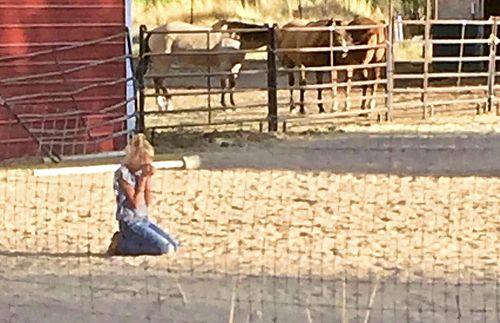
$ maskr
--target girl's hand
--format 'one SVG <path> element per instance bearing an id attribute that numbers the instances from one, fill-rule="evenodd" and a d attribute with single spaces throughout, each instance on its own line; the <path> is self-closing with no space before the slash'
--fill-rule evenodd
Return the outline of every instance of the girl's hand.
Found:
<path id="1" fill-rule="evenodd" d="M 145 164 L 147 165 L 143 165 L 141 169 L 142 171 L 142 177 L 149 177 L 153 176 L 156 170 L 155 170 L 154 166 L 150 164 Z"/>

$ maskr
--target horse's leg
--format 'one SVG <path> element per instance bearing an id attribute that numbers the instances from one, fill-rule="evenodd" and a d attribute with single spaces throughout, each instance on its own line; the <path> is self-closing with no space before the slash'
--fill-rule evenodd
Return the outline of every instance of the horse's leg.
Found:
<path id="1" fill-rule="evenodd" d="M 305 87 L 307 83 L 306 78 L 306 73 L 303 66 L 302 68 L 301 66 L 300 77 L 300 82 L 299 80 L 300 88 L 300 111 L 299 109 L 300 114 L 305 114 Z"/>
<path id="2" fill-rule="evenodd" d="M 375 82 L 372 87 L 372 91 L 371 100 L 369 106 L 370 109 L 375 109 L 376 107 L 376 99 L 375 97 L 377 93 L 378 89 L 378 82 L 381 76 L 381 68 L 379 67 L 375 67 L 373 71 L 373 79 Z"/>
<path id="3" fill-rule="evenodd" d="M 225 95 L 226 91 L 225 92 L 227 82 L 226 81 L 227 79 L 225 75 L 224 75 L 222 76 L 221 77 L 220 83 L 221 87 L 221 103 L 222 107 L 226 107 L 225 99 Z"/>
<path id="4" fill-rule="evenodd" d="M 236 105 L 234 99 L 234 90 L 236 85 L 236 81 L 237 75 L 233 74 L 230 74 L 228 82 L 229 80 L 230 96 L 230 101 L 231 105 L 235 106 Z"/>
<path id="5" fill-rule="evenodd" d="M 167 88 L 165 84 L 165 80 L 167 79 L 163 79 L 161 82 L 160 87 L 163 93 L 162 98 L 164 98 L 165 106 L 165 110 L 168 111 L 173 111 L 174 109 L 174 107 L 172 101 L 172 97 Z"/>
<path id="6" fill-rule="evenodd" d="M 322 97 L 322 88 L 318 88 L 317 91 L 317 95 L 318 103 L 319 113 L 324 113 L 325 111 L 323 106 Z M 317 71 L 316 74 L 316 80 L 318 85 L 322 85 L 323 83 L 323 72 L 321 71 Z"/>
<path id="7" fill-rule="evenodd" d="M 365 83 L 365 84 L 362 85 L 362 100 L 361 107 L 362 109 L 366 109 L 367 93 L 368 87 L 372 88 L 371 87 Z M 361 73 L 363 78 L 362 81 L 365 82 L 370 80 L 369 75 L 369 71 L 367 68 L 363 68 Z"/>
<path id="8" fill-rule="evenodd" d="M 156 99 L 156 101 L 159 111 L 165 110 L 167 105 L 167 103 L 165 100 L 163 89 L 163 86 L 161 80 L 158 78 L 154 78 L 154 84 Z"/>
<path id="9" fill-rule="evenodd" d="M 332 71 L 331 72 L 331 81 L 332 89 L 331 87 L 332 93 L 332 101 L 333 99 L 332 107 L 331 111 L 334 112 L 338 111 L 338 84 L 337 86 L 338 78 L 338 71 L 336 70 Z"/>
<path id="10" fill-rule="evenodd" d="M 346 72 L 347 76 L 347 85 L 345 91 L 345 110 L 348 111 L 351 109 L 352 104 L 351 99 L 352 81 L 354 73 L 354 71 L 352 68 L 348 68 Z"/>
<path id="11" fill-rule="evenodd" d="M 171 95 L 170 95 L 168 90 L 164 84 L 164 80 L 160 80 L 159 78 L 155 78 L 154 81 L 156 100 L 159 110 L 160 111 L 164 110 L 168 111 L 172 111 L 173 109 L 173 105 L 171 101 Z"/>
<path id="12" fill-rule="evenodd" d="M 234 99 L 234 92 L 236 85 L 236 80 L 242 67 L 242 63 L 237 63 L 232 66 L 230 70 L 230 74 L 226 76 L 223 77 L 226 78 L 226 85 L 229 89 L 230 93 L 229 94 L 230 98 L 230 102 L 232 106 L 236 106 Z"/>
<path id="13" fill-rule="evenodd" d="M 172 101 L 172 97 L 167 88 L 163 85 L 162 88 L 164 94 L 163 96 L 166 100 L 166 111 L 173 111 L 174 109 L 174 107 Z"/>
<path id="14" fill-rule="evenodd" d="M 293 112 L 295 108 L 295 106 L 293 94 L 293 87 L 295 83 L 294 71 L 290 72 L 288 72 L 288 82 L 290 95 L 290 99 L 289 103 L 290 107 L 290 112 Z"/>

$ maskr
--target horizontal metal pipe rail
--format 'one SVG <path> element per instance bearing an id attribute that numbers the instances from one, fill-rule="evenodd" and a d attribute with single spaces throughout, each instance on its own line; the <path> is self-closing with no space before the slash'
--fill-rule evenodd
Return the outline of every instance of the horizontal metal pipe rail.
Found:
<path id="1" fill-rule="evenodd" d="M 116 34 L 97 39 L 92 40 L 83 42 L 69 42 L 69 45 L 61 47 L 56 48 L 52 48 L 49 50 L 44 50 L 23 54 L 15 55 L 0 57 L 0 62 L 4 61 L 8 61 L 17 59 L 21 59 L 30 58 L 42 55 L 62 52 L 80 48 L 90 46 L 109 41 L 115 39 L 124 38 L 128 35 L 124 32 L 121 32 Z"/>

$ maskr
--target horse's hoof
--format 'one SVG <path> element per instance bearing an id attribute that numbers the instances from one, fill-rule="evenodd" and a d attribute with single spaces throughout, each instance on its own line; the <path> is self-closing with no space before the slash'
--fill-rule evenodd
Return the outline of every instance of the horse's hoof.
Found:
<path id="1" fill-rule="evenodd" d="M 157 105 L 159 110 L 160 111 L 168 109 L 168 103 L 166 98 L 164 97 L 160 96 L 156 98 Z"/>

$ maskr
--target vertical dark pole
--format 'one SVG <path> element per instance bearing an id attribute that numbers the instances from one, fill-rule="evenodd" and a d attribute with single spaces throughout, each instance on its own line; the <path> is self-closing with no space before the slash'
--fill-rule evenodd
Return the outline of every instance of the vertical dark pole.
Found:
<path id="1" fill-rule="evenodd" d="M 193 24 L 194 22 L 194 0 L 191 0 L 190 9 L 190 23 Z"/>
<path id="2" fill-rule="evenodd" d="M 387 36 L 386 56 L 387 62 L 386 71 L 387 87 L 386 100 L 387 110 L 386 121 L 393 121 L 393 106 L 394 72 L 394 52 L 393 48 L 394 42 L 394 27 L 393 6 L 393 2 L 394 1 L 390 0 L 389 5 L 388 29 Z"/>
<path id="3" fill-rule="evenodd" d="M 492 31 L 490 37 L 490 49 L 488 77 L 488 93 L 487 112 L 491 112 L 495 103 L 495 92 L 496 70 L 496 57 L 497 45 L 496 40 L 498 29 L 498 22 L 497 17 L 493 19 Z"/>
<path id="4" fill-rule="evenodd" d="M 145 133 L 145 117 L 144 113 L 145 101 L 145 93 L 144 74 L 147 70 L 143 67 L 138 74 L 138 81 L 140 85 L 139 98 L 138 120 L 137 125 L 137 133 Z M 145 48 L 144 49 L 145 34 L 147 31 L 146 25 L 141 25 L 139 35 L 139 63 L 143 62 L 144 58 L 144 54 Z"/>
<path id="5" fill-rule="evenodd" d="M 271 26 L 267 25 L 268 29 L 267 64 L 267 70 L 268 104 L 268 131 L 272 132 L 277 131 L 278 127 L 278 120 L 277 97 L 277 72 L 276 49 L 276 45 L 275 32 L 277 27 L 276 23 Z"/>
<path id="6" fill-rule="evenodd" d="M 208 92 L 207 97 L 208 117 L 208 124 L 210 125 L 212 122 L 212 116 L 211 95 L 211 68 L 209 63 L 207 66 L 207 86 Z M 211 45 L 210 38 L 211 34 L 210 31 L 207 31 L 206 34 L 207 39 L 206 44 L 206 53 L 210 56 L 208 56 L 211 61 L 212 57 L 210 53 Z"/>

